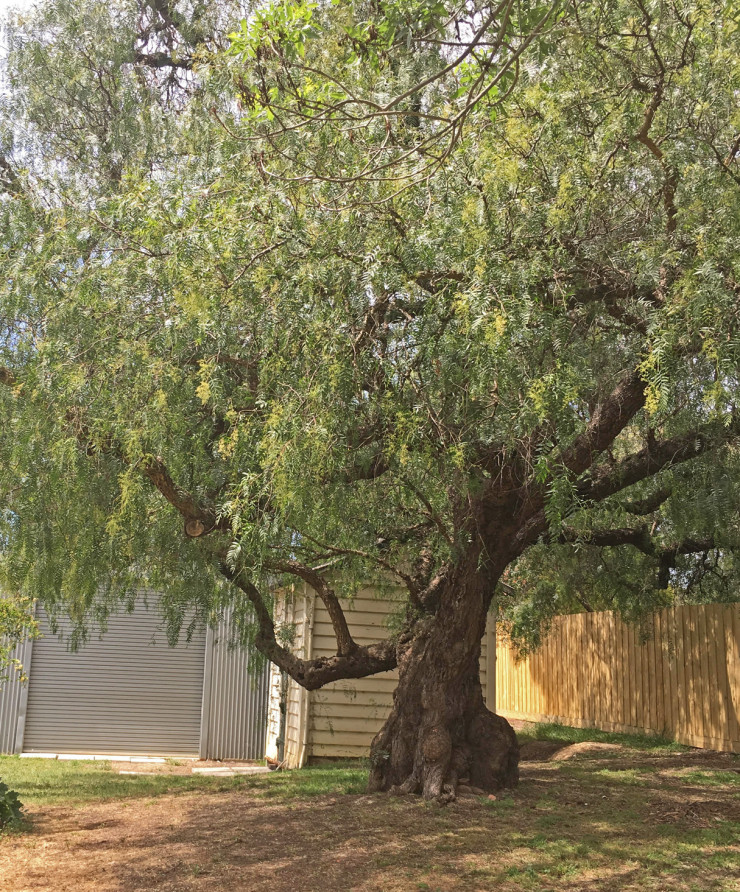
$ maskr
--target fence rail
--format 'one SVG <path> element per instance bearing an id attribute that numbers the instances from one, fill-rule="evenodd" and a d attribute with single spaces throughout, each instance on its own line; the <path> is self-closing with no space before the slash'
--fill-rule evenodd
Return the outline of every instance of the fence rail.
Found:
<path id="1" fill-rule="evenodd" d="M 740 605 L 711 604 L 671 607 L 653 615 L 643 629 L 622 622 L 614 612 L 587 613 L 558 617 L 540 650 L 522 660 L 501 635 L 497 643 L 496 682 L 498 712 L 507 717 L 624 732 L 660 733 L 687 745 L 717 750 L 740 752 Z"/>

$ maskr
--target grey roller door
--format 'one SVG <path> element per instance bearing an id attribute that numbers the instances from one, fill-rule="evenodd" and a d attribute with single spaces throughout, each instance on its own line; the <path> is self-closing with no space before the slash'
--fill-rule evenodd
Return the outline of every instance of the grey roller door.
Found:
<path id="1" fill-rule="evenodd" d="M 148 610 L 141 604 L 134 613 L 113 616 L 103 637 L 92 635 L 92 640 L 76 653 L 69 653 L 65 640 L 51 634 L 43 612 L 39 618 L 43 637 L 34 642 L 23 750 L 28 753 L 35 752 L 198 756 L 199 746 L 205 651 L 205 631 L 185 646 L 168 647 L 160 616 L 151 604 Z"/>

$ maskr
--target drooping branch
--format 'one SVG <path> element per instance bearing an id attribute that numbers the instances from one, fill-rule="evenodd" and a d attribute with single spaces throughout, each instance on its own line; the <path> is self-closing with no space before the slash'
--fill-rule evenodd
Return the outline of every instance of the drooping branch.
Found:
<path id="1" fill-rule="evenodd" d="M 200 504 L 190 492 L 176 484 L 161 457 L 147 455 L 135 465 L 139 470 L 183 517 L 185 524 L 185 531 L 188 536 L 194 538 L 215 531 L 228 532 L 232 529 L 228 519 L 219 517 L 214 509 Z M 72 427 L 79 443 L 84 452 L 90 455 L 104 453 L 113 455 L 126 464 L 131 464 L 114 444 L 109 444 L 104 448 L 91 446 L 89 429 L 79 412 L 70 411 L 67 415 L 67 421 Z M 7 367 L 0 367 L 0 385 L 12 387 L 18 383 L 15 376 Z"/>
<path id="2" fill-rule="evenodd" d="M 387 640 L 364 646 L 355 646 L 351 653 L 340 655 L 303 660 L 292 653 L 277 640 L 274 622 L 258 589 L 244 574 L 232 569 L 223 561 L 220 566 L 220 573 L 247 596 L 255 611 L 258 627 L 255 643 L 259 651 L 289 675 L 295 681 L 307 690 L 315 690 L 330 682 L 343 679 L 360 678 L 394 669 L 397 665 L 396 646 L 394 640 Z"/>
<path id="3" fill-rule="evenodd" d="M 186 535 L 194 538 L 216 530 L 228 532 L 232 529 L 227 519 L 218 517 L 215 511 L 198 503 L 193 495 L 175 483 L 161 457 L 147 456 L 139 464 L 139 468 L 143 474 L 165 498 L 184 518 Z"/>

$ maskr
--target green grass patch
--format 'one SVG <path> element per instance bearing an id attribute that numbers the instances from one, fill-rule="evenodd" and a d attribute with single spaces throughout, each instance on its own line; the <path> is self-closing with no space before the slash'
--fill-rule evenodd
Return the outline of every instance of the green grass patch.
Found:
<path id="1" fill-rule="evenodd" d="M 626 734 L 609 732 L 588 728 L 574 728 L 554 723 L 536 725 L 531 729 L 517 733 L 518 739 L 522 742 L 533 740 L 549 741 L 567 744 L 586 742 L 594 742 L 611 743 L 638 750 L 653 752 L 687 752 L 690 748 L 677 743 L 673 740 L 658 735 Z"/>
<path id="2" fill-rule="evenodd" d="M 13 756 L 0 756 L 0 775 L 11 788 L 17 791 L 25 807 L 63 804 L 75 806 L 94 801 L 153 797 L 170 793 L 182 793 L 201 790 L 221 792 L 241 788 L 253 789 L 264 797 L 288 799 L 330 794 L 363 793 L 367 780 L 367 768 L 356 764 L 318 767 L 251 777 L 217 778 L 199 775 L 122 775 L 106 761 L 36 759 Z"/>
<path id="3" fill-rule="evenodd" d="M 171 792 L 183 792 L 200 789 L 227 789 L 231 786 L 229 778 L 210 778 L 193 775 L 121 775 L 106 761 L 36 759 L 2 756 L 0 760 L 0 775 L 19 795 L 25 806 L 58 805 L 80 805 L 88 802 L 119 798 L 134 798 L 149 797 Z"/>
<path id="4" fill-rule="evenodd" d="M 256 791 L 269 798 L 286 799 L 326 795 L 360 794 L 366 791 L 369 770 L 365 764 L 359 764 L 356 759 L 354 762 L 338 763 L 331 765 L 308 766 L 299 770 L 280 772 L 243 779 L 245 786 Z"/>
<path id="5" fill-rule="evenodd" d="M 736 771 L 716 769 L 718 770 L 694 770 L 682 772 L 678 775 L 683 782 L 705 786 L 714 787 L 731 785 L 740 786 L 740 772 Z"/>

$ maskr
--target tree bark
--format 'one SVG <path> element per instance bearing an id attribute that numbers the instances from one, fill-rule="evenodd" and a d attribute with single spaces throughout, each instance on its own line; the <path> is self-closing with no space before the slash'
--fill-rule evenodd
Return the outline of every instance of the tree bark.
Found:
<path id="1" fill-rule="evenodd" d="M 458 785 L 463 782 L 488 792 L 517 785 L 519 750 L 515 733 L 507 721 L 486 709 L 480 683 L 479 660 L 493 584 L 474 568 L 459 568 L 445 583 L 436 614 L 418 622 L 413 636 L 399 653 L 399 678 L 391 714 L 371 745 L 370 791 L 388 791 L 394 793 L 421 793 L 424 798 L 446 802 L 455 798 Z"/>

